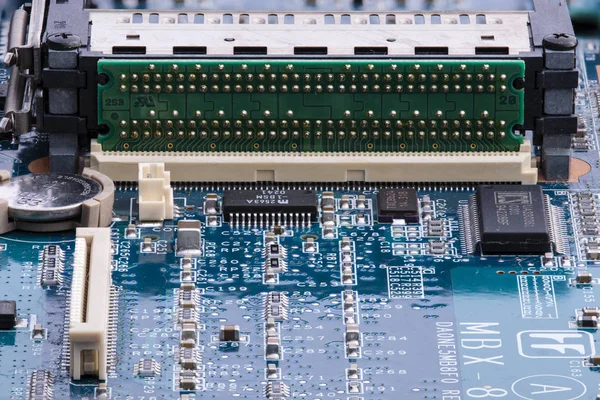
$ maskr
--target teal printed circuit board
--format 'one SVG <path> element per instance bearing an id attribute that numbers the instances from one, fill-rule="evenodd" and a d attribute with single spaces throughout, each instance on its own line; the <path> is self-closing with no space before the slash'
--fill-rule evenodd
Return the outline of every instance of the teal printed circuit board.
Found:
<path id="1" fill-rule="evenodd" d="M 579 81 L 575 102 L 579 128 L 572 141 L 573 170 L 581 172 L 565 183 L 541 182 L 536 186 L 453 184 L 269 184 L 173 183 L 174 216 L 159 224 L 140 221 L 137 183 L 117 183 L 105 257 L 110 255 L 110 282 L 106 294 L 106 380 L 85 375 L 73 381 L 73 356 L 69 341 L 77 333 L 68 329 L 76 318 L 92 323 L 100 316 L 93 313 L 73 315 L 73 303 L 99 301 L 73 292 L 74 280 L 87 280 L 87 294 L 102 283 L 77 269 L 92 256 L 81 254 L 75 229 L 51 234 L 15 231 L 0 236 L 0 400 L 97 399 L 128 400 L 291 400 L 596 400 L 600 399 L 600 144 L 600 39 L 581 38 L 578 49 Z M 22 135 L 19 144 L 0 136 L 0 168 L 15 177 L 30 174 L 33 163 L 45 158 L 48 136 L 34 132 Z M 82 352 L 79 361 L 83 372 L 93 370 L 97 354 Z M 124 7 L 122 1 L 100 0 L 101 7 Z M 0 86 L 9 74 L 0 65 Z M 6 46 L 6 34 L 0 37 L 0 50 Z M 501 2 L 522 9 L 521 2 Z M 381 3 L 365 2 L 365 10 Z M 8 16 L 0 14 L 0 22 L 6 23 Z M 453 10 L 458 2 L 447 2 Z"/>
<path id="2" fill-rule="evenodd" d="M 136 189 L 123 186 L 118 191 L 112 228 L 114 325 L 109 342 L 108 388 L 112 399 L 179 398 L 181 380 L 186 378 L 181 341 L 184 317 L 197 324 L 198 330 L 187 362 L 197 371 L 189 392 L 197 398 L 261 399 L 278 384 L 294 398 L 377 399 L 593 399 L 598 391 L 598 368 L 590 364 L 590 356 L 596 354 L 598 335 L 596 327 L 580 327 L 583 310 L 595 308 L 597 280 L 579 282 L 596 268 L 580 221 L 592 192 L 550 188 L 543 190 L 554 210 L 564 254 L 555 256 L 469 256 L 463 216 L 475 191 L 471 188 L 419 188 L 420 213 L 428 217 L 425 223 L 398 225 L 377 223 L 377 188 L 313 188 L 321 201 L 332 192 L 337 226 L 331 233 L 317 222 L 277 231 L 223 221 L 223 216 L 206 214 L 205 204 L 211 193 L 222 199 L 224 189 L 238 191 L 244 188 L 204 188 L 180 187 L 175 190 L 176 219 L 159 226 L 136 221 Z M 11 387 L 10 399 L 24 398 L 32 368 L 52 373 L 52 390 L 76 398 L 94 398 L 98 381 L 71 382 L 63 339 L 75 235 L 42 235 L 14 233 L 0 238 L 1 282 L 11 288 L 2 297 L 17 300 L 19 321 L 16 330 L 0 334 L 2 346 L 2 380 Z M 177 222 L 181 219 L 201 221 L 201 255 L 177 257 Z M 56 246 L 64 267 L 60 283 L 50 286 L 40 285 L 40 266 L 49 245 Z M 264 263 L 271 253 L 278 254 L 281 269 L 270 276 Z M 236 341 L 222 341 L 223 330 L 231 328 Z M 151 360 L 152 367 L 140 376 L 142 360 Z M 295 190 L 264 187 L 265 194 Z M 41 334 L 33 327 L 42 326 Z"/>

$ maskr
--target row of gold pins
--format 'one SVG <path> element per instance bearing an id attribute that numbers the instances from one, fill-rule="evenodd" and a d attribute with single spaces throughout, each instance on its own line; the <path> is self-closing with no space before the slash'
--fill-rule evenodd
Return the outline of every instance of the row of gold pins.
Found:
<path id="1" fill-rule="evenodd" d="M 370 74 L 323 74 L 319 73 L 289 74 L 233 74 L 227 73 L 219 74 L 215 73 L 207 74 L 164 74 L 158 73 L 152 74 L 144 73 L 140 75 L 135 73 L 130 75 L 120 74 L 118 78 L 120 82 L 141 82 L 145 83 L 154 82 L 158 83 L 165 82 L 213 82 L 264 82 L 268 81 L 275 82 L 302 82 L 309 83 L 314 81 L 318 83 L 349 82 L 382 82 L 386 83 L 395 82 L 441 82 L 445 83 L 454 82 L 507 82 L 507 77 L 504 73 L 499 76 L 495 74 L 470 74 L 383 74 L 374 73 Z"/>
<path id="2" fill-rule="evenodd" d="M 224 64 L 210 65 L 218 71 L 223 73 L 228 67 Z M 179 64 L 170 64 L 168 69 L 174 73 L 181 71 Z M 340 66 L 340 71 L 352 71 L 353 65 L 351 64 L 344 64 Z M 413 71 L 418 72 L 424 69 L 421 64 L 416 63 L 410 66 Z M 262 69 L 263 71 L 267 72 L 272 70 L 272 65 L 267 63 L 257 67 Z M 147 70 L 152 73 L 158 70 L 157 65 L 152 63 L 147 65 Z M 205 69 L 202 64 L 194 64 L 192 68 L 196 73 Z M 284 70 L 287 72 L 293 72 L 295 68 L 294 64 L 291 63 L 284 66 Z M 442 71 L 445 69 L 445 65 L 440 63 L 434 65 L 432 70 Z M 247 64 L 243 63 L 239 65 L 240 70 L 244 72 L 248 71 L 252 68 Z M 493 68 L 488 64 L 481 64 L 481 71 L 488 72 Z M 398 64 L 390 64 L 386 67 L 391 71 L 397 71 L 399 68 Z M 377 68 L 375 64 L 368 64 L 364 67 L 369 71 L 373 71 Z M 464 72 L 468 70 L 467 64 L 460 64 L 457 70 Z M 384 68 L 385 64 L 380 67 Z"/>
<path id="3" fill-rule="evenodd" d="M 480 119 L 490 119 L 491 116 L 488 110 L 484 110 L 480 112 Z M 365 117 L 370 118 L 378 118 L 374 110 L 367 110 L 365 113 Z M 419 110 L 412 110 L 412 117 L 416 119 L 423 118 Z M 157 118 L 158 115 L 156 110 L 148 110 L 148 118 Z M 217 113 L 217 118 L 228 118 L 226 112 L 220 109 Z M 389 118 L 400 118 L 398 111 L 394 110 L 389 112 Z M 240 117 L 244 119 L 248 119 L 249 115 L 248 110 L 242 110 L 240 113 Z M 270 110 L 266 110 L 262 113 L 265 118 L 273 118 L 274 116 Z M 467 118 L 467 112 L 461 109 L 458 113 L 458 117 L 462 119 Z M 348 118 L 352 118 L 354 114 L 349 110 L 344 110 L 343 117 Z M 444 116 L 444 112 L 438 109 L 435 113 L 435 117 L 440 119 Z M 177 118 L 181 116 L 178 110 L 172 110 L 170 113 L 172 117 Z M 202 118 L 203 112 L 197 109 L 194 113 L 195 118 Z M 285 115 L 289 118 L 293 118 L 294 114 L 293 110 L 287 110 Z M 310 121 L 305 119 L 304 123 L 310 125 Z M 322 123 L 317 119 L 316 124 Z"/>
<path id="4" fill-rule="evenodd" d="M 142 132 L 135 130 L 130 132 L 121 131 L 119 136 L 123 139 L 136 139 L 140 138 L 147 139 L 153 138 L 158 139 L 162 138 L 173 139 L 193 138 L 210 139 L 273 139 L 320 139 L 324 138 L 329 139 L 423 139 L 464 139 L 468 140 L 495 139 L 502 139 L 506 137 L 506 132 L 482 131 L 449 131 L 445 130 L 439 131 L 366 131 L 318 131 L 314 132 L 288 131 L 221 131 L 202 131 L 197 132 L 193 130 L 163 131 L 158 130 L 154 131 L 146 130 Z"/>
<path id="5" fill-rule="evenodd" d="M 389 129 L 393 128 L 400 129 L 417 127 L 421 129 L 430 128 L 434 129 L 441 128 L 464 128 L 469 129 L 475 127 L 481 129 L 507 128 L 504 120 L 497 121 L 491 120 L 478 120 L 474 121 L 468 120 L 420 120 L 416 121 L 410 120 L 397 120 L 393 121 L 385 120 L 335 121 L 331 120 L 325 121 L 316 120 L 313 125 L 310 121 L 264 120 L 247 120 L 243 121 L 239 120 L 232 121 L 228 120 L 190 120 L 186 121 L 182 120 L 168 120 L 164 121 L 158 120 L 132 120 L 130 124 L 125 120 L 120 120 L 119 125 L 122 129 L 130 126 L 134 129 L 141 127 L 147 129 L 152 127 L 158 129 L 164 128 L 169 129 L 176 127 L 194 129 L 198 127 L 203 128 L 211 127 L 215 129 L 220 128 L 246 128 L 251 129 L 268 127 L 272 129 L 280 128 L 285 129 L 289 128 L 296 129 L 324 128 L 328 129 L 379 128 Z"/>
<path id="6" fill-rule="evenodd" d="M 313 85 L 255 85 L 187 85 L 145 85 L 139 86 L 134 84 L 130 86 L 124 85 L 119 85 L 119 91 L 123 93 L 129 92 L 134 93 L 197 93 L 220 93 L 255 93 L 346 93 L 467 93 L 494 93 L 498 91 L 504 94 L 508 89 L 506 85 L 501 85 L 497 88 L 493 85 L 417 85 L 348 85 Z"/>

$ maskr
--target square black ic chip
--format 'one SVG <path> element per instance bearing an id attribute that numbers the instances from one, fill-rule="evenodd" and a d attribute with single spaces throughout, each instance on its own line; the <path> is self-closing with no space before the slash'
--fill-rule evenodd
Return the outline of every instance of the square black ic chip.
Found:
<path id="1" fill-rule="evenodd" d="M 416 189 L 397 188 L 399 189 L 381 189 L 378 193 L 377 197 L 378 209 L 378 222 L 383 223 L 391 223 L 395 219 L 403 219 L 407 222 L 419 222 L 419 201 Z"/>
<path id="2" fill-rule="evenodd" d="M 16 301 L 9 300 L 0 301 L 0 330 L 9 330 L 15 327 L 16 323 L 17 314 L 16 305 Z"/>
<path id="3" fill-rule="evenodd" d="M 541 187 L 536 185 L 483 185 L 478 187 L 476 195 L 477 215 L 479 226 L 479 247 L 483 254 L 543 254 L 552 250 L 552 242 L 547 214 L 545 199 Z"/>

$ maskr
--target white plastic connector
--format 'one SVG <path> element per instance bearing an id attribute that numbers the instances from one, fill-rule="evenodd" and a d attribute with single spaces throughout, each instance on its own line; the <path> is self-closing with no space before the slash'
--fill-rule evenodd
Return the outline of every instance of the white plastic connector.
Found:
<path id="1" fill-rule="evenodd" d="M 83 375 L 97 376 L 99 380 L 106 380 L 107 370 L 107 357 L 110 298 L 111 290 L 111 251 L 110 228 L 77 228 L 76 235 L 71 292 L 69 326 L 70 358 L 70 373 L 73 380 L 80 380 Z"/>
<path id="2" fill-rule="evenodd" d="M 395 153 L 232 153 L 154 152 L 103 152 L 100 144 L 93 140 L 90 166 L 117 181 L 135 181 L 139 164 L 151 161 L 163 162 L 172 175 L 173 180 L 179 182 L 345 182 L 349 181 L 370 182 L 517 182 L 534 185 L 537 181 L 537 169 L 532 166 L 531 144 L 527 139 L 517 152 Z"/>
<path id="3" fill-rule="evenodd" d="M 138 166 L 138 194 L 139 217 L 141 221 L 162 221 L 166 219 L 173 219 L 173 190 L 170 185 L 170 172 L 165 170 L 165 163 L 140 163 Z"/>

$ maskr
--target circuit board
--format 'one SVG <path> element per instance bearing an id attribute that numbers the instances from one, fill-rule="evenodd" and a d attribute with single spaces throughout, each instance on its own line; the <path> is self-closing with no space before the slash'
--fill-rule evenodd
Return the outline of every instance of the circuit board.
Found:
<path id="1" fill-rule="evenodd" d="M 174 184 L 175 217 L 160 224 L 140 222 L 136 184 L 117 184 L 111 228 L 112 278 L 107 385 L 102 389 L 92 377 L 73 382 L 69 375 L 68 325 L 75 256 L 75 231 L 51 234 L 14 232 L 0 236 L 0 301 L 15 301 L 16 328 L 0 332 L 0 399 L 32 399 L 32 387 L 41 390 L 43 398 L 70 399 L 243 399 L 287 398 L 357 400 L 466 400 L 470 399 L 595 400 L 600 392 L 600 365 L 593 364 L 600 336 L 596 327 L 587 325 L 599 304 L 595 294 L 600 284 L 600 225 L 600 201 L 598 136 L 600 125 L 600 40 L 581 38 L 578 53 L 580 83 L 575 102 L 580 124 L 572 145 L 576 166 L 591 165 L 592 169 L 567 183 L 540 183 L 541 193 L 526 193 L 526 198 L 543 198 L 545 210 L 552 215 L 544 232 L 553 233 L 539 243 L 554 250 L 553 256 L 537 248 L 530 255 L 494 254 L 480 255 L 474 248 L 487 237 L 472 232 L 476 201 L 482 189 L 473 185 L 309 184 Z M 237 209 L 239 196 L 278 196 L 286 192 L 315 196 L 317 209 L 298 207 L 282 229 L 272 229 L 268 220 L 253 217 L 260 206 L 245 213 Z M 23 134 L 20 145 L 0 140 L 0 167 L 17 176 L 27 174 L 45 154 L 46 135 Z M 179 221 L 200 221 L 200 243 L 196 255 L 180 255 Z M 58 275 L 46 276 L 50 259 Z M 207 205 L 217 199 L 216 213 Z M 274 257 L 278 266 L 265 264 Z M 405 222 L 393 222 L 399 213 Z M 187 324 L 196 324 L 191 336 Z"/>
<path id="2" fill-rule="evenodd" d="M 222 197 L 224 188 L 209 189 L 180 187 L 175 190 L 176 219 L 194 219 L 202 222 L 202 256 L 192 258 L 191 276 L 186 278 L 182 258 L 175 255 L 176 224 L 145 225 L 136 221 L 136 190 L 123 185 L 118 192 L 112 229 L 115 312 L 108 380 L 111 399 L 176 398 L 181 378 L 180 351 L 180 288 L 183 281 L 196 283 L 197 353 L 197 398 L 265 398 L 266 382 L 283 382 L 294 398 L 319 398 L 409 399 L 478 398 L 489 394 L 504 398 L 537 398 L 529 392 L 534 385 L 545 385 L 547 391 L 557 391 L 543 399 L 592 398 L 598 381 L 598 369 L 587 365 L 587 357 L 595 352 L 597 330 L 577 328 L 578 309 L 596 304 L 593 285 L 578 285 L 574 279 L 584 271 L 594 272 L 593 261 L 588 259 L 582 240 L 589 239 L 581 229 L 576 205 L 588 193 L 548 188 L 544 192 L 563 215 L 571 215 L 570 222 L 562 219 L 560 231 L 576 240 L 562 256 L 500 256 L 476 257 L 466 254 L 460 211 L 468 202 L 474 188 L 419 188 L 418 194 L 422 212 L 440 223 L 438 232 L 431 229 L 431 223 L 398 225 L 377 223 L 377 188 L 349 188 L 334 190 L 336 227 L 330 235 L 318 223 L 287 229 L 269 242 L 268 229 L 239 226 L 205 214 L 202 207 L 209 192 Z M 31 369 L 43 369 L 53 375 L 52 390 L 63 398 L 93 398 L 96 382 L 72 384 L 68 376 L 63 337 L 74 244 L 73 234 L 42 235 L 15 233 L 0 238 L 1 280 L 11 288 L 1 298 L 18 300 L 19 329 L 1 334 L 3 363 L 0 368 L 11 388 L 11 399 L 25 398 Z M 40 286 L 40 267 L 45 245 L 59 246 L 64 270 L 57 286 Z M 280 340 L 280 360 L 265 359 L 265 338 L 273 292 L 283 296 L 275 334 Z M 264 280 L 265 247 L 270 243 L 279 243 L 287 267 L 272 283 Z M 348 326 L 358 327 L 361 338 L 353 356 L 344 346 Z M 219 331 L 222 326 L 239 325 L 239 342 L 219 342 Z M 151 359 L 160 366 L 148 376 L 137 376 L 134 368 L 141 359 Z M 349 284 L 340 268 L 349 242 L 352 271 Z M 273 380 L 265 375 L 269 363 L 274 365 Z M 37 323 L 43 326 L 43 333 L 33 333 Z M 352 305 L 348 307 L 348 293 L 352 293 Z M 322 196 L 326 187 L 315 191 Z"/>
<path id="3" fill-rule="evenodd" d="M 524 140 L 513 134 L 513 128 L 523 123 L 523 94 L 524 61 L 418 61 L 335 61 L 287 60 L 233 62 L 226 60 L 205 61 L 151 60 L 145 61 L 105 60 L 98 63 L 98 72 L 106 74 L 108 83 L 99 89 L 99 123 L 108 125 L 109 133 L 98 138 L 104 150 L 173 151 L 496 151 L 516 151 Z"/>

